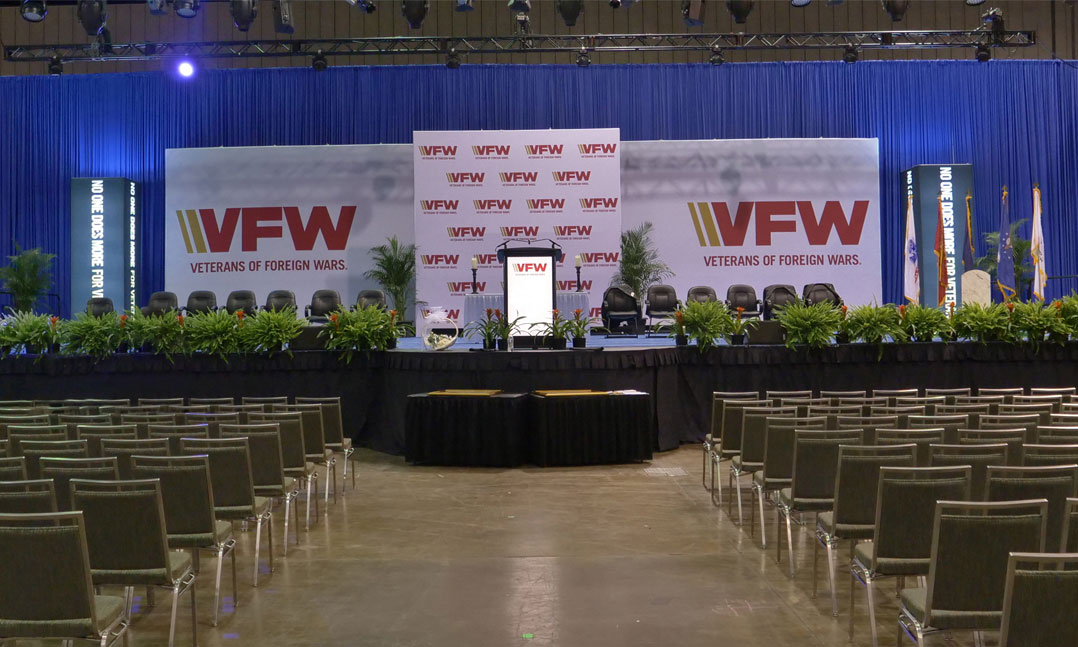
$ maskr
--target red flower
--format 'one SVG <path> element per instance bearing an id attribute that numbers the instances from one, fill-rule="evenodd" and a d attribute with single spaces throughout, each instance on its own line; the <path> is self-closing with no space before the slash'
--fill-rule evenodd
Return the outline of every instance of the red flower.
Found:
<path id="1" fill-rule="evenodd" d="M 486 316 L 489 320 L 491 318 L 493 313 L 493 309 L 491 308 L 486 308 Z"/>
<path id="2" fill-rule="evenodd" d="M 582 313 L 582 309 L 575 309 L 574 312 L 574 317 L 578 318 L 580 317 Z"/>
<path id="3" fill-rule="evenodd" d="M 51 316 L 50 319 L 51 328 L 55 331 L 56 328 L 59 320 L 59 317 L 55 316 Z"/>
<path id="4" fill-rule="evenodd" d="M 339 325 L 339 315 L 335 313 L 331 314 L 329 319 L 336 329 Z"/>
<path id="5" fill-rule="evenodd" d="M 1057 311 L 1061 311 L 1061 310 L 1063 306 L 1062 302 L 1058 300 L 1056 300 L 1052 304 Z"/>
<path id="6" fill-rule="evenodd" d="M 396 320 L 395 319 L 397 315 L 397 311 L 395 309 L 390 311 L 390 315 L 392 320 Z"/>
<path id="7" fill-rule="evenodd" d="M 1013 312 L 1013 311 L 1015 307 L 1014 303 L 1010 302 L 1006 302 L 1006 306 L 1009 312 Z"/>
<path id="8" fill-rule="evenodd" d="M 182 314 L 181 314 L 177 316 L 177 318 L 178 322 L 181 327 L 184 325 L 184 318 Z"/>
<path id="9" fill-rule="evenodd" d="M 907 309 L 906 305 L 900 305 L 898 308 L 900 316 L 905 319 Z"/>
<path id="10" fill-rule="evenodd" d="M 680 324 L 683 320 L 683 314 L 681 311 L 677 311 L 675 315 L 676 319 Z"/>
<path id="11" fill-rule="evenodd" d="M 559 317 L 559 311 L 556 307 L 554 310 L 553 308 L 553 315 L 555 319 Z"/>
<path id="12" fill-rule="evenodd" d="M 245 311 L 241 309 L 237 310 L 235 314 L 238 319 L 243 320 L 245 316 Z"/>
<path id="13" fill-rule="evenodd" d="M 128 319 L 128 315 L 126 314 L 121 314 L 120 317 L 120 328 L 124 328 Z"/>

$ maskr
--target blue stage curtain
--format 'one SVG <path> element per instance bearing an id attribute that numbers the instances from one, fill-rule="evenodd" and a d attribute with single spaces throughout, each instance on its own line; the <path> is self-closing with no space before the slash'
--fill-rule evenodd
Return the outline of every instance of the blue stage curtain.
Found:
<path id="1" fill-rule="evenodd" d="M 0 253 L 11 253 L 16 242 L 58 253 L 56 290 L 67 299 L 69 179 L 81 176 L 124 176 L 140 182 L 145 190 L 141 298 L 163 287 L 164 149 L 178 147 L 408 143 L 414 130 L 620 127 L 623 140 L 739 138 L 876 137 L 880 139 L 884 297 L 891 302 L 901 299 L 902 204 L 900 170 L 921 163 L 974 163 L 977 232 L 998 229 L 1000 186 L 1011 186 L 1014 219 L 1030 217 L 1032 182 L 1043 187 L 1049 274 L 1078 274 L 1078 139 L 1078 70 L 1059 61 L 994 61 L 868 62 L 856 63 L 778 63 L 711 65 L 594 65 L 584 69 L 571 66 L 467 65 L 453 71 L 442 66 L 332 67 L 323 73 L 301 68 L 203 71 L 186 81 L 167 73 L 1 78 L 0 87 Z M 1070 291 L 1076 284 L 1051 281 L 1049 297 Z"/>

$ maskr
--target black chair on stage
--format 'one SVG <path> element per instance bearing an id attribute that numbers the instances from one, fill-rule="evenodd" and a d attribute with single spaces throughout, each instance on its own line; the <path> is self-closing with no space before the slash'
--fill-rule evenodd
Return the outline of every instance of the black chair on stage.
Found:
<path id="1" fill-rule="evenodd" d="M 622 324 L 628 324 L 629 332 L 636 335 L 642 316 L 640 306 L 631 290 L 626 286 L 612 286 L 605 291 L 601 308 L 601 319 L 604 327 L 612 333 Z"/>
<path id="2" fill-rule="evenodd" d="M 115 311 L 113 300 L 105 297 L 96 297 L 88 300 L 86 308 L 87 314 L 93 317 L 100 317 L 104 315 Z"/>
<path id="3" fill-rule="evenodd" d="M 305 315 L 312 321 L 316 321 L 323 322 L 328 321 L 329 314 L 341 307 L 341 299 L 339 294 L 336 290 L 324 289 L 316 291 L 312 296 L 310 304 L 305 309 Z"/>
<path id="4" fill-rule="evenodd" d="M 807 305 L 812 305 L 818 303 L 829 303 L 834 306 L 841 306 L 843 301 L 835 290 L 833 284 L 827 283 L 814 283 L 804 285 L 802 297 Z"/>
<path id="5" fill-rule="evenodd" d="M 743 307 L 742 318 L 757 318 L 761 316 L 760 307 L 760 302 L 754 288 L 750 286 L 742 284 L 736 284 L 729 287 L 727 293 L 726 304 L 731 312 L 736 312 L 738 307 Z"/>
<path id="6" fill-rule="evenodd" d="M 217 310 L 217 300 L 215 292 L 204 290 L 190 292 L 185 309 L 187 314 L 212 312 Z"/>
<path id="7" fill-rule="evenodd" d="M 675 289 L 671 286 L 663 284 L 659 284 L 648 287 L 646 298 L 646 313 L 653 333 L 655 329 L 654 319 L 672 319 L 680 306 Z"/>
<path id="8" fill-rule="evenodd" d="M 159 291 L 152 294 L 147 304 L 141 308 L 142 314 L 147 316 L 164 314 L 165 312 L 179 310 L 177 295 L 167 291 Z"/>
<path id="9" fill-rule="evenodd" d="M 274 290 L 268 294 L 264 309 L 270 311 L 279 311 L 290 307 L 296 309 L 296 302 L 294 293 L 289 290 Z"/>
<path id="10" fill-rule="evenodd" d="M 709 286 L 695 286 L 690 288 L 687 294 L 686 303 L 693 302 L 705 303 L 718 301 L 716 290 Z"/>
<path id="11" fill-rule="evenodd" d="M 253 314 L 257 309 L 257 301 L 254 292 L 247 290 L 235 290 L 230 293 L 227 298 L 225 308 L 229 314 L 234 314 L 239 311 L 243 311 L 247 315 Z"/>
<path id="12" fill-rule="evenodd" d="M 385 293 L 381 290 L 368 289 L 360 291 L 357 298 L 356 309 L 362 309 L 373 306 L 384 310 L 387 306 Z"/>
<path id="13" fill-rule="evenodd" d="M 781 284 L 775 284 L 764 287 L 763 296 L 763 318 L 769 320 L 774 318 L 776 309 L 798 301 L 796 291 L 793 285 Z"/>

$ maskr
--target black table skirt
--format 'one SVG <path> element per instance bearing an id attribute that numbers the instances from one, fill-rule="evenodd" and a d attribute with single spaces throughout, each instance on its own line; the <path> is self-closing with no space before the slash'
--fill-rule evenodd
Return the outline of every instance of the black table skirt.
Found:
<path id="1" fill-rule="evenodd" d="M 405 434 L 406 444 L 405 459 L 416 464 L 501 467 L 519 466 L 525 462 L 528 415 L 528 397 L 524 394 L 503 394 L 495 396 L 432 396 L 425 394 L 409 395 L 407 403 Z"/>
<path id="2" fill-rule="evenodd" d="M 540 466 L 555 466 L 634 462 L 648 460 L 652 458 L 652 436 L 649 422 L 652 416 L 651 397 L 647 394 L 628 395 L 532 397 L 534 427 L 530 436 L 531 462 Z"/>
<path id="3" fill-rule="evenodd" d="M 197 397 L 263 395 L 341 396 L 346 429 L 358 444 L 394 454 L 404 453 L 405 406 L 408 394 L 451 388 L 493 388 L 511 392 L 582 388 L 602 390 L 636 389 L 654 394 L 652 424 L 653 449 L 665 450 L 702 439 L 709 426 L 712 390 L 847 389 L 950 387 L 1078 386 L 1078 344 L 1044 345 L 1037 351 L 1023 345 L 961 343 L 889 344 L 880 349 L 874 345 L 850 344 L 815 350 L 790 350 L 780 346 L 720 347 L 702 354 L 695 347 L 677 348 L 515 352 L 511 353 L 395 351 L 358 356 L 348 365 L 327 351 L 299 351 L 290 356 L 231 358 L 229 362 L 206 356 L 176 357 L 172 363 L 162 357 L 140 354 L 118 355 L 98 362 L 86 357 L 7 357 L 0 360 L 0 399 L 49 399 L 99 397 Z"/>

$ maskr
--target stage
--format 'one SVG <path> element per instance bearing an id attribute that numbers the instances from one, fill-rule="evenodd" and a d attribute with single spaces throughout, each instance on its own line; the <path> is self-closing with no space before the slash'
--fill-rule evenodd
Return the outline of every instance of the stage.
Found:
<path id="1" fill-rule="evenodd" d="M 720 346 L 702 355 L 694 346 L 678 348 L 667 338 L 592 339 L 589 344 L 603 343 L 584 350 L 495 352 L 471 350 L 475 344 L 461 342 L 446 352 L 424 351 L 418 339 L 403 339 L 398 350 L 359 355 L 349 364 L 326 351 L 297 351 L 291 356 L 236 356 L 226 362 L 211 356 L 176 356 L 172 362 L 161 356 L 134 353 L 113 356 L 97 362 L 87 357 L 22 356 L 0 359 L 0 399 L 52 399 L 94 397 L 200 397 L 257 395 L 342 396 L 346 428 L 359 445 L 394 454 L 403 454 L 406 398 L 411 394 L 447 388 L 494 388 L 509 392 L 526 392 L 539 389 L 635 389 L 653 394 L 654 449 L 668 451 L 683 443 L 700 441 L 709 428 L 712 391 L 784 389 L 856 389 L 926 387 L 1066 386 L 1078 384 L 1078 343 L 1043 346 L 1037 353 L 1027 347 L 1004 344 L 950 343 L 887 344 L 882 347 L 852 343 L 820 349 L 788 349 L 782 346 Z"/>

